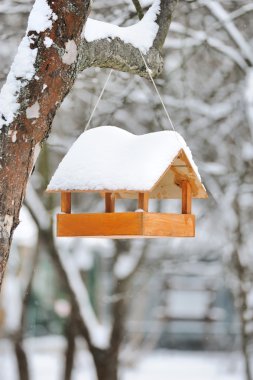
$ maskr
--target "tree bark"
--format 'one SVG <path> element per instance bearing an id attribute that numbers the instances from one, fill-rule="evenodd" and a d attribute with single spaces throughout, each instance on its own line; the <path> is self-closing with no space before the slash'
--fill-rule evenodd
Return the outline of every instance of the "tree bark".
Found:
<path id="1" fill-rule="evenodd" d="M 90 0 L 60 0 L 56 1 L 48 0 L 49 5 L 58 18 L 52 25 L 52 29 L 38 34 L 35 30 L 27 32 L 34 39 L 29 48 L 38 50 L 35 65 L 36 75 L 20 90 L 18 101 L 21 105 L 19 112 L 11 123 L 3 126 L 0 132 L 0 168 L 1 172 L 0 193 L 0 286 L 1 286 L 8 258 L 13 232 L 19 221 L 19 212 L 24 198 L 27 181 L 31 173 L 42 142 L 48 136 L 55 113 L 66 95 L 72 87 L 77 74 L 77 58 L 73 61 L 62 58 L 68 52 L 69 40 L 74 48 L 80 45 L 82 28 L 88 16 Z M 28 110 L 35 105 L 39 111 L 38 118 L 30 117 Z M 49 49 L 44 44 L 45 36 L 50 38 L 55 42 Z"/>
<path id="2" fill-rule="evenodd" d="M 66 330 L 67 346 L 66 352 L 65 355 L 65 365 L 64 380 L 71 380 L 72 371 L 74 363 L 75 351 L 75 327 L 74 325 L 75 321 L 73 304 L 71 313 Z"/>
<path id="3" fill-rule="evenodd" d="M 238 219 L 237 226 L 234 231 L 234 249 L 232 253 L 232 261 L 238 282 L 237 292 L 236 297 L 237 297 L 238 311 L 240 322 L 240 326 L 241 348 L 243 356 L 245 371 L 246 380 L 253 380 L 252 373 L 250 356 L 249 343 L 249 334 L 247 331 L 247 326 L 246 313 L 248 309 L 247 297 L 248 291 L 245 285 L 247 282 L 247 269 L 243 263 L 240 256 L 240 252 L 242 248 L 243 244 L 240 207 L 239 203 L 238 194 L 236 194 L 233 204 L 234 211 Z M 244 183 L 243 179 L 240 183 Z"/>
<path id="4" fill-rule="evenodd" d="M 103 350 L 97 351 L 97 350 L 92 353 L 97 375 L 97 379 L 100 380 L 118 380 L 118 358 L 114 356 L 111 350 Z"/>
<path id="5" fill-rule="evenodd" d="M 15 345 L 15 350 L 17 361 L 18 366 L 19 378 L 21 380 L 28 380 L 30 379 L 29 375 L 29 371 L 27 357 L 23 347 L 22 342 L 23 337 L 21 335 L 20 338 L 16 340 Z"/>

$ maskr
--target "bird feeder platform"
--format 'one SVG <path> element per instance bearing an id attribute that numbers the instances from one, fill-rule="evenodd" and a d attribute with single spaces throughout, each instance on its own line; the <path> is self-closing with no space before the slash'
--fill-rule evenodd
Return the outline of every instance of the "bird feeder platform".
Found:
<path id="1" fill-rule="evenodd" d="M 136 136 L 115 127 L 100 127 L 83 133 L 75 143 L 60 164 L 48 187 L 47 192 L 61 192 L 61 212 L 57 216 L 57 236 L 66 237 L 137 238 L 174 237 L 195 237 L 195 217 L 192 213 L 192 198 L 207 198 L 207 194 L 191 156 L 189 149 L 180 135 L 175 132 L 167 131 L 152 133 L 141 136 Z M 72 193 L 99 193 L 104 199 L 104 212 L 98 213 L 72 213 L 71 207 Z M 182 203 L 181 214 L 149 212 L 149 199 L 181 199 Z M 115 212 L 115 202 L 119 199 L 136 199 L 138 208 L 132 212 Z"/>

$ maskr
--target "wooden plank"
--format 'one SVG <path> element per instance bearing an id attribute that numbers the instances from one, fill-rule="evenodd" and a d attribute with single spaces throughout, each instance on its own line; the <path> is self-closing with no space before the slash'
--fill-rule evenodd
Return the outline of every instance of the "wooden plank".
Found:
<path id="1" fill-rule="evenodd" d="M 147 212 L 148 212 L 149 193 L 140 192 L 139 194 L 138 192 L 138 209 L 141 209 Z"/>
<path id="2" fill-rule="evenodd" d="M 191 214 L 192 202 L 192 195 L 190 183 L 187 181 L 183 181 L 181 185 L 182 191 L 182 214 Z"/>
<path id="3" fill-rule="evenodd" d="M 181 199 L 181 190 L 179 185 L 185 180 L 189 181 L 191 185 L 192 193 L 192 198 L 208 198 L 206 191 L 202 183 L 201 183 L 183 149 L 181 149 L 178 155 L 168 167 L 162 175 L 154 185 L 150 191 L 150 198 L 167 199 Z"/>
<path id="4" fill-rule="evenodd" d="M 61 211 L 65 213 L 71 213 L 71 192 L 61 192 Z"/>
<path id="5" fill-rule="evenodd" d="M 150 238 L 161 237 L 191 237 L 195 236 L 195 219 L 194 215 L 171 214 L 150 213 L 130 212 L 129 213 L 71 214 L 57 214 L 57 236 L 74 236 L 120 238 L 124 238 L 146 237 Z"/>
<path id="6" fill-rule="evenodd" d="M 100 237 L 119 236 L 123 236 L 127 235 L 132 236 L 142 234 L 142 213 L 97 213 L 93 214 L 57 214 L 57 236 L 96 236 Z"/>
<path id="7" fill-rule="evenodd" d="M 191 165 L 191 164 L 184 150 L 182 150 L 181 153 L 181 159 L 185 162 L 189 169 L 189 173 L 185 179 L 186 179 L 190 182 L 192 194 L 192 197 L 202 199 L 207 199 L 208 197 L 207 191 L 199 178 Z"/>
<path id="8" fill-rule="evenodd" d="M 115 211 L 115 197 L 114 193 L 110 192 L 106 192 L 108 193 L 105 193 L 105 212 L 110 213 Z"/>
<path id="9" fill-rule="evenodd" d="M 143 235 L 147 237 L 195 237 L 195 216 L 189 214 L 185 215 L 181 214 L 176 214 L 154 213 L 144 213 L 144 220 L 143 227 L 144 225 Z"/>

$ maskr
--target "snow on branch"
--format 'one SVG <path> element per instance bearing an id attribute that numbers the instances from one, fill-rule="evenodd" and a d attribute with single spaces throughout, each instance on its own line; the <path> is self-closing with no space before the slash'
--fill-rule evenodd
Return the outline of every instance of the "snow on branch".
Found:
<path id="1" fill-rule="evenodd" d="M 230 36 L 239 48 L 243 56 L 250 62 L 251 66 L 253 65 L 253 51 L 252 47 L 246 40 L 242 34 L 231 19 L 229 14 L 223 7 L 219 2 L 211 0 L 199 0 L 200 4 L 205 5 L 218 20 L 227 31 Z"/>
<path id="2" fill-rule="evenodd" d="M 91 341 L 94 347 L 102 349 L 106 349 L 109 345 L 110 332 L 110 328 L 103 326 L 99 323 L 91 306 L 89 298 L 88 292 L 83 282 L 79 271 L 72 258 L 68 253 L 62 254 L 61 255 L 58 251 L 58 255 L 62 265 L 67 275 L 69 283 L 76 297 L 76 300 L 79 306 L 80 314 L 83 319 L 88 330 Z"/>
<path id="3" fill-rule="evenodd" d="M 230 58 L 233 61 L 244 71 L 247 71 L 248 66 L 244 58 L 239 51 L 232 47 L 223 43 L 222 41 L 214 37 L 210 37 L 206 32 L 192 29 L 184 27 L 181 23 L 173 22 L 171 25 L 170 30 L 173 32 L 191 37 L 187 39 L 181 39 L 169 38 L 166 44 L 167 47 L 171 47 L 180 49 L 189 47 L 198 46 L 203 43 L 207 43 L 211 47 Z"/>
<path id="4" fill-rule="evenodd" d="M 246 77 L 245 93 L 246 111 L 249 125 L 251 133 L 252 139 L 253 137 L 253 69 L 250 69 Z"/>
<path id="5" fill-rule="evenodd" d="M 146 252 L 146 248 L 147 248 L 145 240 L 135 240 L 131 245 L 130 251 L 129 252 L 120 254 L 117 259 L 114 265 L 114 273 L 117 279 L 120 280 L 124 280 L 130 277 L 136 271 L 139 266 L 140 262 L 145 254 Z"/>
<path id="6" fill-rule="evenodd" d="M 19 3 L 7 0 L 1 0 L 0 9 L 0 14 L 19 14 L 23 13 L 24 14 L 29 13 L 30 9 L 30 4 L 26 2 L 20 4 L 20 1 Z"/>
<path id="7" fill-rule="evenodd" d="M 247 4 L 242 5 L 240 8 L 239 8 L 230 13 L 229 18 L 229 20 L 233 20 L 242 16 L 245 15 L 245 14 L 253 11 L 253 4 L 251 3 Z"/>
<path id="8" fill-rule="evenodd" d="M 166 102 L 169 106 L 174 107 L 179 109 L 183 109 L 187 108 L 192 111 L 196 112 L 198 114 L 206 116 L 212 120 L 219 120 L 223 118 L 228 116 L 233 110 L 233 106 L 232 102 L 222 102 L 213 104 L 209 104 L 205 102 L 200 99 L 191 97 L 191 98 L 178 99 L 174 97 L 168 96 L 166 94 L 165 98 Z"/>
<path id="9" fill-rule="evenodd" d="M 140 52 L 147 55 L 147 61 L 153 72 L 153 76 L 157 75 L 162 71 L 163 63 L 160 51 L 166 37 L 172 14 L 176 4 L 176 0 L 155 0 L 142 19 L 134 25 L 126 27 L 121 27 L 108 23 L 92 19 L 88 19 L 82 34 L 83 39 L 80 52 L 79 67 L 79 71 L 91 66 L 96 67 L 111 68 L 138 74 L 143 76 L 147 76 L 146 70 L 141 57 Z"/>
<path id="10" fill-rule="evenodd" d="M 46 230 L 50 228 L 50 219 L 49 214 L 45 208 L 41 200 L 31 184 L 30 183 L 27 187 L 25 203 L 26 203 L 30 211 L 30 212 L 35 219 L 35 215 L 36 217 L 36 223 L 37 221 L 39 227 L 42 231 Z"/>
<path id="11" fill-rule="evenodd" d="M 83 32 L 82 37 L 86 39 L 87 42 L 91 42 L 96 40 L 107 39 L 107 38 L 111 39 L 118 38 L 126 44 L 130 44 L 141 51 L 144 54 L 146 54 L 153 44 L 155 38 L 157 34 L 159 26 L 156 21 L 158 15 L 160 11 L 160 0 L 155 0 L 153 4 L 149 9 L 141 20 L 135 24 L 127 27 L 120 27 L 116 25 L 88 18 L 85 26 Z"/>
<path id="12" fill-rule="evenodd" d="M 57 20 L 57 16 L 50 8 L 46 0 L 36 0 L 29 17 L 28 21 L 28 25 L 25 37 L 22 40 L 20 44 L 9 73 L 5 84 L 2 88 L 0 95 L 0 130 L 4 125 L 8 125 L 12 122 L 20 107 L 20 103 L 18 101 L 21 89 L 26 86 L 35 74 L 35 65 L 38 49 L 34 47 L 34 45 L 36 34 L 52 28 L 53 21 Z"/>

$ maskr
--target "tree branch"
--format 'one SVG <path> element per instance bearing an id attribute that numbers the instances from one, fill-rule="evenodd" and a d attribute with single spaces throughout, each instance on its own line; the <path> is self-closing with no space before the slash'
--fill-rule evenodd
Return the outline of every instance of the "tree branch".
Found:
<path id="1" fill-rule="evenodd" d="M 125 43 L 118 38 L 111 40 L 103 39 L 88 43 L 83 39 L 81 50 L 79 56 L 79 63 L 78 70 L 81 71 L 89 67 L 111 68 L 115 70 L 137 74 L 148 79 L 148 74 L 139 50 L 131 45 Z M 152 72 L 153 78 L 161 74 L 163 67 L 163 59 L 159 52 L 155 49 L 151 48 L 146 56 L 146 61 Z"/>
<path id="2" fill-rule="evenodd" d="M 136 10 L 137 14 L 140 20 L 141 19 L 142 19 L 144 15 L 141 5 L 139 1 L 140 0 L 132 0 L 134 6 Z"/>
<path id="3" fill-rule="evenodd" d="M 83 38 L 79 53 L 79 57 L 78 70 L 81 71 L 89 67 L 111 68 L 117 70 L 139 75 L 144 77 L 148 77 L 139 49 L 129 43 L 125 43 L 121 38 L 106 37 L 108 38 L 99 39 L 89 42 L 88 42 Z M 167 34 L 173 12 L 177 2 L 177 0 L 160 0 L 160 12 L 157 17 L 158 31 L 154 40 L 153 45 L 148 51 L 145 56 L 148 64 L 152 72 L 154 77 L 158 76 L 162 71 L 163 67 L 163 60 L 160 52 Z"/>
<path id="4" fill-rule="evenodd" d="M 160 5 L 160 12 L 157 18 L 157 22 L 159 26 L 158 32 L 154 41 L 154 48 L 156 48 L 160 52 L 162 48 L 166 38 L 172 18 L 173 13 L 177 3 L 177 0 L 161 0 Z"/>
<path id="5" fill-rule="evenodd" d="M 240 51 L 235 49 L 235 48 L 223 43 L 222 40 L 215 37 L 210 37 L 205 31 L 195 30 L 190 28 L 186 28 L 181 24 L 177 22 L 173 22 L 171 25 L 170 30 L 181 35 L 186 35 L 192 38 L 186 39 L 175 39 L 169 38 L 167 44 L 166 42 L 166 47 L 170 47 L 184 49 L 195 46 L 198 46 L 204 43 L 208 44 L 209 46 L 228 57 L 237 64 L 239 68 L 246 72 L 248 68 L 247 64 L 244 58 L 241 54 Z"/>
<path id="6" fill-rule="evenodd" d="M 251 68 L 253 65 L 253 51 L 251 47 L 251 44 L 247 42 L 240 30 L 236 27 L 235 23 L 230 19 L 230 15 L 223 7 L 219 2 L 212 2 L 204 0 L 199 0 L 200 5 L 203 5 L 208 8 L 210 12 L 221 24 L 231 38 L 238 47 L 241 52 L 242 56 L 245 57 L 247 63 Z"/>

